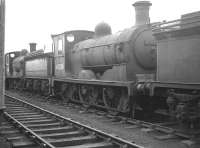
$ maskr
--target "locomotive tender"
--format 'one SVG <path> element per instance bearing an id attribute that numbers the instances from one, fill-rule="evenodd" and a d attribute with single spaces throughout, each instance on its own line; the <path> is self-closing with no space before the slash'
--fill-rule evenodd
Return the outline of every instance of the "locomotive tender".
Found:
<path id="1" fill-rule="evenodd" d="M 139 109 L 145 114 L 153 114 L 154 112 L 176 118 L 183 122 L 187 121 L 191 127 L 199 122 L 200 112 L 200 103 L 199 99 L 200 79 L 199 74 L 195 74 L 193 71 L 199 72 L 199 54 L 198 49 L 199 45 L 199 24 L 200 16 L 199 12 L 185 15 L 179 20 L 164 23 L 154 24 L 150 24 L 149 12 L 150 2 L 146 1 L 139 1 L 134 4 L 136 12 L 136 24 L 132 27 L 111 35 L 111 29 L 109 25 L 105 23 L 101 23 L 96 26 L 95 32 L 82 30 L 67 31 L 62 34 L 52 35 L 53 45 L 53 53 L 44 53 L 41 51 L 35 51 L 35 44 L 31 44 L 31 53 L 25 54 L 25 52 L 11 52 L 6 55 L 6 82 L 8 88 L 22 88 L 46 95 L 52 94 L 62 99 L 67 102 L 71 101 L 81 103 L 87 107 L 92 106 L 96 106 L 104 108 L 110 111 L 129 113 L 134 117 L 135 110 Z"/>

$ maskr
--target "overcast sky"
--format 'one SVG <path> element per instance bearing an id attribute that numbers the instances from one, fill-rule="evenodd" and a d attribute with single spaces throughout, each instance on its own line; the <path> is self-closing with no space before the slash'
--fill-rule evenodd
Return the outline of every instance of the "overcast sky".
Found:
<path id="1" fill-rule="evenodd" d="M 6 0 L 6 35 L 5 46 L 6 52 L 11 51 L 25 49 L 29 49 L 28 42 L 34 42 L 38 43 L 37 50 L 45 47 L 50 50 L 52 41 L 50 35 L 64 32 L 64 31 L 81 29 L 88 30 L 94 30 L 95 25 L 100 22 L 104 21 L 110 24 L 112 28 L 113 33 L 126 28 L 133 26 L 135 22 L 135 13 L 134 9 L 132 5 L 137 0 Z M 196 11 L 200 11 L 200 0 L 192 0 L 188 1 L 180 0 L 151 0 L 152 4 L 150 11 L 151 22 L 163 21 L 164 20 L 171 20 L 180 18 L 180 15 Z"/>

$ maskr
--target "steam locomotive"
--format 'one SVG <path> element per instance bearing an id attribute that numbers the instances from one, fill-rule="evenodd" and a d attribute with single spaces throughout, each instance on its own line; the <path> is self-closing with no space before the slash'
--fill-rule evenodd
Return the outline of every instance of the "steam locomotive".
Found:
<path id="1" fill-rule="evenodd" d="M 36 43 L 30 43 L 30 54 L 25 50 L 7 53 L 5 58 L 6 60 L 6 88 L 11 88 L 18 89 L 20 88 L 42 94 L 46 96 L 52 94 L 66 102 L 77 102 L 82 104 L 86 107 L 94 106 L 103 108 L 113 112 L 128 113 L 134 118 L 137 110 L 143 113 L 149 115 L 156 113 L 172 118 L 188 124 L 192 128 L 198 125 L 200 117 L 200 60 L 199 56 L 200 38 L 200 12 L 191 13 L 181 16 L 181 19 L 173 21 L 160 23 L 150 23 L 149 14 L 149 8 L 152 4 L 147 1 L 139 1 L 133 4 L 136 11 L 136 24 L 132 27 L 116 33 L 112 35 L 110 26 L 104 22 L 97 25 L 94 32 L 83 30 L 78 30 L 68 31 L 60 34 L 52 35 L 53 45 L 53 52 L 49 53 L 45 53 L 41 50 L 36 51 Z"/>

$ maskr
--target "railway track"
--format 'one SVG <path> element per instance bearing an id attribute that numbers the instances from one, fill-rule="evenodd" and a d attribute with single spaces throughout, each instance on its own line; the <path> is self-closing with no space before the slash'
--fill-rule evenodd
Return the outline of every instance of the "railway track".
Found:
<path id="1" fill-rule="evenodd" d="M 60 105 L 72 108 L 78 110 L 83 113 L 90 113 L 95 114 L 99 117 L 108 122 L 112 122 L 114 124 L 124 124 L 127 128 L 132 129 L 136 128 L 140 128 L 144 131 L 148 132 L 152 132 L 156 131 L 160 132 L 158 136 L 156 136 L 154 137 L 160 140 L 173 139 L 179 139 L 184 141 L 182 142 L 196 143 L 196 141 L 200 140 L 200 130 L 195 129 L 189 130 L 184 130 L 180 128 L 179 129 L 180 123 L 176 122 L 157 122 L 155 123 L 131 118 L 123 116 L 118 115 L 114 115 L 110 114 L 105 111 L 100 110 L 93 108 L 87 108 L 78 104 L 71 103 L 67 103 L 67 104 L 61 101 L 58 103 L 58 102 L 56 99 L 53 103 L 57 103 L 57 104 L 62 103 Z M 44 101 L 49 101 L 52 103 L 52 99 L 48 99 Z"/>
<path id="2" fill-rule="evenodd" d="M 197 148 L 200 147 L 200 131 L 198 130 L 194 130 L 191 132 L 181 130 L 177 128 L 174 127 L 176 127 L 180 124 L 176 122 L 169 122 L 153 123 L 135 119 L 130 118 L 122 116 L 106 114 L 108 113 L 97 110 L 93 109 L 90 110 L 82 110 L 81 113 L 83 114 L 87 114 L 91 113 L 94 114 L 94 113 L 102 120 L 106 123 L 110 123 L 116 125 L 123 125 L 124 128 L 130 130 L 141 129 L 142 132 L 151 133 L 155 133 L 153 134 L 152 134 L 154 138 L 161 141 L 172 140 L 179 141 L 179 142 L 184 144 L 187 147 L 193 148 L 193 147 Z M 72 108 L 80 110 L 77 105 L 70 105 Z"/>
<path id="3" fill-rule="evenodd" d="M 80 114 L 87 115 L 94 117 L 94 120 L 98 120 L 106 124 L 110 124 L 125 128 L 123 129 L 126 130 L 131 131 L 134 133 L 139 130 L 146 133 L 151 137 L 158 140 L 159 141 L 163 141 L 163 143 L 167 143 L 168 142 L 165 142 L 170 140 L 176 143 L 179 143 L 176 145 L 185 145 L 180 148 L 185 147 L 196 148 L 200 147 L 200 143 L 199 145 L 200 139 L 199 134 L 200 134 L 199 130 L 194 130 L 191 132 L 181 130 L 177 127 L 178 123 L 176 122 L 165 122 L 155 123 L 143 121 L 142 120 L 132 119 L 127 117 L 116 115 L 112 115 L 107 113 L 107 112 L 93 108 L 86 108 L 77 104 L 69 103 L 66 104 L 61 101 L 55 100 L 53 98 L 49 99 L 42 97 L 35 97 L 38 99 L 35 101 L 44 102 L 45 104 L 48 102 L 55 105 L 55 107 L 60 108 L 66 108 L 74 110 L 74 112 L 79 112 Z M 32 99 L 36 98 L 29 93 L 22 98 L 22 99 L 28 96 Z M 129 142 L 133 140 L 128 138 Z M 113 135 L 115 135 L 120 136 L 117 134 L 113 133 Z M 134 139 L 133 141 L 137 142 L 138 141 Z M 23 95 L 24 96 L 24 92 Z"/>
<path id="4" fill-rule="evenodd" d="M 27 102 L 11 96 L 6 95 L 6 106 L 7 108 L 4 114 L 5 120 L 2 125 L 0 130 L 3 134 L 7 135 L 8 139 L 13 145 L 13 147 L 42 147 L 53 148 L 57 147 L 62 148 L 66 147 L 69 148 L 141 148 L 143 147 L 117 137 L 103 132 L 90 127 L 79 123 L 70 119 L 48 111 L 33 105 Z"/>

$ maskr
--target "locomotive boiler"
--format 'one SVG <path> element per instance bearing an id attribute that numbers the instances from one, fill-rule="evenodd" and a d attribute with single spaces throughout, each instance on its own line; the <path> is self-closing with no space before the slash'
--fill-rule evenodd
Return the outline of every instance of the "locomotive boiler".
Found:
<path id="1" fill-rule="evenodd" d="M 97 30 L 103 30 L 107 28 L 111 28 L 106 24 L 102 23 L 96 26 L 95 31 L 95 38 L 81 42 L 76 45 L 73 50 L 75 54 L 80 55 L 81 68 L 83 68 L 79 71 L 79 78 L 84 78 L 85 75 L 88 80 L 90 74 L 93 73 L 93 79 L 120 81 L 136 81 L 139 79 L 139 75 L 153 75 L 155 70 L 156 65 L 155 46 L 155 42 L 151 30 L 151 26 L 144 25 L 139 27 L 137 26 L 121 31 L 115 34 L 103 34 L 99 35 Z M 72 54 L 72 57 L 77 55 Z M 89 74 L 86 73 L 89 72 Z"/>
<path id="2" fill-rule="evenodd" d="M 148 2 L 138 2 L 134 4 L 136 11 L 136 24 L 132 27 L 118 32 L 114 34 L 111 34 L 111 28 L 108 24 L 104 23 L 100 23 L 95 27 L 95 31 L 94 38 L 81 42 L 74 46 L 73 50 L 72 48 L 72 59 L 77 56 L 80 63 L 80 68 L 77 68 L 77 66 L 71 66 L 76 67 L 73 72 L 79 75 L 78 77 L 82 79 L 86 78 L 87 79 L 111 80 L 114 81 L 137 81 L 143 78 L 153 79 L 155 71 L 156 65 L 156 46 L 154 38 L 152 35 L 151 27 L 149 20 L 149 7 L 152 4 Z M 143 15 L 140 14 L 143 13 Z"/>

